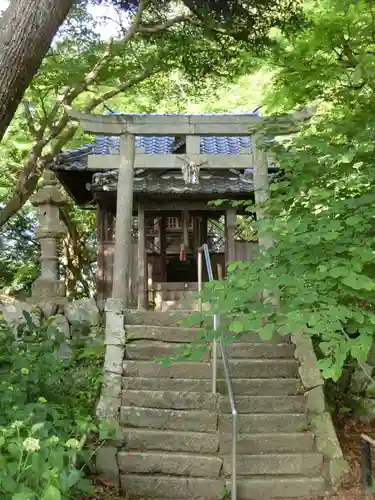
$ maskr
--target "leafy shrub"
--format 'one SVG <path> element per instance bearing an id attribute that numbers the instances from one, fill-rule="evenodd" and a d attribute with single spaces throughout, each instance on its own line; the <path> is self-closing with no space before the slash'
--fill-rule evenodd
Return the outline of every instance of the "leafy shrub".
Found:
<path id="1" fill-rule="evenodd" d="M 87 457 L 82 449 L 87 435 L 98 430 L 92 415 L 100 380 L 102 346 L 94 344 L 87 348 L 82 345 L 76 346 L 71 359 L 65 359 L 60 356 L 64 336 L 48 321 L 39 326 L 29 313 L 24 312 L 25 321 L 15 331 L 0 317 L 0 496 L 1 500 L 59 500 L 71 497 L 77 493 L 88 490 L 91 483 L 84 478 L 84 467 L 76 468 L 76 464 L 84 464 Z"/>

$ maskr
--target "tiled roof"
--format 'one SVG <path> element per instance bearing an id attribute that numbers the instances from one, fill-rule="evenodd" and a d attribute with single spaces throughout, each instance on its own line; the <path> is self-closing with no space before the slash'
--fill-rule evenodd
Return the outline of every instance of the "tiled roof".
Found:
<path id="1" fill-rule="evenodd" d="M 87 167 L 87 157 L 89 154 L 102 155 L 107 155 L 115 153 L 119 151 L 120 143 L 119 137 L 100 136 L 95 138 L 93 145 L 86 145 L 76 150 L 64 151 L 58 155 L 52 168 L 63 170 L 85 170 Z M 232 155 L 238 155 L 244 149 L 251 151 L 251 137 L 215 137 L 205 136 L 200 138 L 200 147 L 201 153 L 211 154 Z M 170 136 L 143 136 L 141 137 L 136 137 L 136 147 L 144 149 L 146 153 L 151 154 L 173 153 L 180 145 L 175 143 L 175 138 Z"/>
<path id="2" fill-rule="evenodd" d="M 223 171 L 215 174 L 205 171 L 201 171 L 199 178 L 199 184 L 192 184 L 186 185 L 182 173 L 173 171 L 159 175 L 157 172 L 151 172 L 141 175 L 136 176 L 134 180 L 134 193 L 163 194 L 181 194 L 185 193 L 198 194 L 245 194 L 253 191 L 253 183 L 251 170 L 245 173 L 239 176 L 228 171 Z M 94 174 L 92 183 L 86 187 L 92 191 L 117 191 L 118 170 L 114 170 L 101 173 Z"/>

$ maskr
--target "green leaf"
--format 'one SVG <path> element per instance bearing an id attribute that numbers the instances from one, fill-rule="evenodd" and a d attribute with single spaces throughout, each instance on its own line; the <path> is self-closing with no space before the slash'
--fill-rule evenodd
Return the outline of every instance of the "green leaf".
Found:
<path id="1" fill-rule="evenodd" d="M 372 335 L 361 334 L 360 336 L 352 341 L 350 347 L 350 352 L 353 358 L 357 359 L 360 362 L 364 362 L 366 361 L 371 348 L 373 343 L 373 339 Z"/>
<path id="2" fill-rule="evenodd" d="M 342 266 L 337 266 L 330 269 L 328 274 L 332 277 L 336 278 L 342 276 L 346 276 L 348 272 L 348 269 Z"/>
<path id="3" fill-rule="evenodd" d="M 260 338 L 263 340 L 271 340 L 275 332 L 275 327 L 273 324 L 269 323 L 267 323 L 260 329 L 259 334 Z"/>
<path id="4" fill-rule="evenodd" d="M 227 266 L 227 270 L 230 272 L 231 272 L 235 271 L 238 267 L 238 262 L 233 262 Z"/>
<path id="5" fill-rule="evenodd" d="M 230 325 L 229 329 L 233 332 L 239 334 L 237 333 L 242 333 L 244 330 L 244 326 L 242 322 L 238 321 L 233 321 Z"/>
<path id="6" fill-rule="evenodd" d="M 80 480 L 82 476 L 82 474 L 79 470 L 75 469 L 71 470 L 68 476 L 67 483 L 68 488 L 71 488 L 77 484 Z"/>
<path id="7" fill-rule="evenodd" d="M 31 490 L 27 490 L 22 492 L 16 493 L 12 495 L 12 500 L 29 500 L 36 497 L 35 493 Z"/>
<path id="8" fill-rule="evenodd" d="M 36 433 L 40 430 L 45 426 L 45 423 L 43 422 L 42 422 L 34 424 L 31 428 L 31 434 L 35 434 Z"/>
<path id="9" fill-rule="evenodd" d="M 61 494 L 59 490 L 54 486 L 50 484 L 45 491 L 42 497 L 41 496 L 41 500 L 61 500 Z"/>
<path id="10" fill-rule="evenodd" d="M 362 221 L 361 217 L 359 216 L 349 216 L 345 221 L 348 226 L 355 226 L 361 223 Z"/>
<path id="11" fill-rule="evenodd" d="M 322 234 L 322 238 L 327 241 L 332 241 L 338 238 L 339 237 L 339 233 L 336 231 L 330 231 L 330 232 Z"/>
<path id="12" fill-rule="evenodd" d="M 10 455 L 15 458 L 18 459 L 21 455 L 21 450 L 19 446 L 15 443 L 10 442 L 7 448 Z"/>
<path id="13" fill-rule="evenodd" d="M 375 289 L 375 284 L 373 280 L 366 275 L 360 274 L 351 273 L 342 280 L 342 283 L 351 288 L 355 290 L 365 290 L 370 291 Z"/>

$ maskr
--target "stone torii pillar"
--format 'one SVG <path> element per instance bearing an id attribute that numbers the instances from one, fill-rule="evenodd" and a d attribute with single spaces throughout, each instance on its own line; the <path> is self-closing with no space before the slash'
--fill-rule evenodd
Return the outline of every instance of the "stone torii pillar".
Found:
<path id="1" fill-rule="evenodd" d="M 126 334 L 124 325 L 125 319 L 124 312 L 128 304 L 129 286 L 129 273 L 131 258 L 131 237 L 133 206 L 133 191 L 135 148 L 135 134 L 127 131 L 127 124 L 119 117 L 115 118 L 115 123 L 108 129 L 105 124 L 105 117 L 99 116 L 87 121 L 84 116 L 79 113 L 72 117 L 79 121 L 83 130 L 98 135 L 120 136 L 120 158 L 118 172 L 117 199 L 115 229 L 115 254 L 114 258 L 112 296 L 105 303 L 105 353 L 103 382 L 100 398 L 96 410 L 97 416 L 101 419 L 111 419 L 118 423 L 121 404 L 121 393 Z M 97 455 L 97 462 L 99 469 L 105 472 L 111 469 L 114 473 L 117 469 L 117 465 L 112 467 L 111 458 L 115 460 L 117 449 L 111 446 L 104 446 L 99 449 Z"/>
<path id="2" fill-rule="evenodd" d="M 115 232 L 115 251 L 113 273 L 113 277 L 112 298 L 123 302 L 123 306 L 127 308 L 129 297 L 129 272 L 131 261 L 131 251 L 132 239 L 131 235 L 132 225 L 133 201 L 134 166 L 135 150 L 135 136 L 131 134 L 125 134 L 120 136 L 120 163 L 118 173 L 117 198 Z"/>

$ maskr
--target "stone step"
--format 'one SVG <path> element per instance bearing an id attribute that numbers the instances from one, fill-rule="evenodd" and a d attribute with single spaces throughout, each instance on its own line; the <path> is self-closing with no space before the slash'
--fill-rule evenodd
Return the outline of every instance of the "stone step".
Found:
<path id="1" fill-rule="evenodd" d="M 199 318 L 193 328 L 186 328 L 185 321 L 192 315 L 197 316 L 197 312 L 187 311 L 170 311 L 166 312 L 156 311 L 143 311 L 135 309 L 127 309 L 124 314 L 125 329 L 130 332 L 134 329 L 134 332 L 144 329 L 144 327 L 183 327 L 189 330 L 200 330 L 203 334 L 203 329 Z M 243 333 L 238 335 L 230 334 L 229 329 L 226 335 L 230 335 L 234 337 L 233 341 L 242 343 L 253 342 L 263 342 L 256 332 Z M 289 336 L 285 336 L 275 335 L 268 343 L 276 343 L 289 342 Z M 203 317 L 205 326 L 211 329 L 213 324 L 212 316 Z M 144 335 L 137 338 L 152 338 L 156 340 L 174 341 L 165 338 L 145 337 Z M 221 317 L 220 320 L 222 325 L 225 323 L 230 324 L 232 320 Z M 195 334 L 192 339 L 184 340 L 180 340 L 183 342 L 190 342 L 196 339 Z M 134 326 L 138 328 L 133 328 Z"/>
<path id="2" fill-rule="evenodd" d="M 303 396 L 241 396 L 235 395 L 237 413 L 249 414 L 250 413 L 304 413 L 305 409 L 305 401 Z M 231 408 L 229 398 L 225 397 L 222 397 L 219 404 L 220 411 L 224 413 L 231 413 Z"/>
<path id="3" fill-rule="evenodd" d="M 270 342 L 259 342 L 237 342 L 226 346 L 229 359 L 252 359 L 256 358 L 261 359 L 294 359 L 294 345 L 283 342 L 282 343 Z M 218 349 L 219 356 L 221 359 L 221 349 Z"/>
<path id="4" fill-rule="evenodd" d="M 174 301 L 184 300 L 184 298 L 192 299 L 196 299 L 198 294 L 198 290 L 190 290 L 181 289 L 177 290 L 165 290 L 161 291 L 161 294 L 163 298 L 163 300 Z"/>
<path id="5" fill-rule="evenodd" d="M 280 433 L 260 434 L 239 434 L 237 437 L 237 450 L 238 454 L 250 454 L 279 453 L 284 453 L 313 452 L 315 448 L 314 437 L 312 433 L 308 432 L 287 433 L 281 432 Z M 221 454 L 230 454 L 232 447 L 232 434 L 221 434 L 219 440 L 219 450 Z"/>
<path id="6" fill-rule="evenodd" d="M 225 482 L 221 479 L 213 479 L 165 476 L 153 476 L 130 474 L 124 474 L 120 476 L 121 489 L 129 495 L 151 500 L 165 500 L 169 499 L 178 500 L 188 499 L 193 500 L 217 500 L 223 497 L 224 487 L 230 492 L 230 480 Z M 238 497 L 242 500 L 255 500 L 296 499 L 300 500 L 304 498 L 308 499 L 323 494 L 325 490 L 325 480 L 321 477 L 294 477 L 263 476 L 250 478 L 238 477 Z"/>
<path id="7" fill-rule="evenodd" d="M 184 379 L 193 378 L 210 379 L 212 376 L 212 368 L 209 363 L 189 362 L 182 362 L 166 368 L 159 364 L 149 361 L 138 361 L 126 360 L 123 364 L 123 376 L 150 378 L 163 378 L 167 377 L 172 378 L 186 378 Z"/>
<path id="8" fill-rule="evenodd" d="M 173 358 L 173 357 L 184 354 L 184 351 L 189 352 L 187 344 L 183 343 L 142 340 L 136 340 L 138 341 L 129 342 L 126 346 L 126 358 L 132 360 L 160 360 L 165 357 Z M 210 357 L 210 348 L 208 345 L 206 353 L 201 355 L 200 361 L 209 361 Z"/>
<path id="9" fill-rule="evenodd" d="M 295 414 L 291 413 L 283 414 L 257 414 L 240 414 L 237 418 L 237 433 L 278 433 L 301 432 L 307 430 L 307 420 L 305 414 Z M 219 415 L 219 431 L 223 433 L 231 433 L 232 429 L 232 415 Z"/>
<path id="10" fill-rule="evenodd" d="M 301 500 L 302 498 L 311 499 L 321 495 L 325 492 L 326 486 L 323 477 L 299 477 L 261 476 L 263 477 L 245 478 L 239 477 L 237 482 L 238 486 L 238 497 L 242 500 L 266 500 L 285 499 L 290 500 L 294 499 Z M 230 479 L 226 484 L 227 491 L 230 491 L 231 485 Z"/>
<path id="11" fill-rule="evenodd" d="M 127 347 L 135 347 L 140 340 L 147 340 L 181 344 L 182 343 L 190 343 L 195 342 L 204 336 L 204 330 L 199 328 L 184 328 L 176 326 L 164 326 L 142 325 L 125 325 L 127 341 L 130 343 Z"/>
<path id="12" fill-rule="evenodd" d="M 178 311 L 199 311 L 201 307 L 198 301 L 188 297 L 185 297 L 179 300 L 162 300 L 161 305 L 161 312 Z"/>
<path id="13" fill-rule="evenodd" d="M 135 429 L 123 428 L 122 433 L 124 438 L 125 448 L 128 450 L 142 450 L 149 451 L 153 450 L 164 451 L 175 451 L 213 454 L 217 452 L 219 448 L 219 435 L 210 433 L 149 429 Z M 223 449 L 226 449 L 225 442 Z"/>
<path id="14" fill-rule="evenodd" d="M 127 359 L 140 360 L 155 360 L 164 357 L 173 357 L 183 352 L 187 347 L 185 343 L 186 339 L 191 336 L 190 342 L 197 341 L 197 335 L 202 335 L 202 330 L 193 330 L 169 327 L 144 327 L 138 333 L 131 331 L 129 334 L 139 338 L 139 335 L 147 336 L 151 339 L 154 332 L 165 337 L 160 340 L 152 340 L 145 339 L 128 341 L 126 348 L 126 353 Z M 275 343 L 236 343 L 231 345 L 227 346 L 227 350 L 229 359 L 293 359 L 294 346 L 286 343 L 279 344 Z M 167 332 L 155 332 L 155 328 L 163 330 Z M 222 357 L 221 349 L 218 349 L 219 358 Z M 176 341 L 177 336 L 184 340 Z M 144 330 L 152 330 L 149 334 Z M 209 352 L 205 355 L 209 358 Z M 158 338 L 155 334 L 153 338 Z M 176 330 L 172 332 L 167 330 Z M 177 330 L 184 330 L 182 332 Z"/>
<path id="15" fill-rule="evenodd" d="M 177 409 L 177 410 L 194 409 L 216 411 L 218 399 L 218 395 L 214 394 L 208 394 L 196 392 L 156 391 L 141 390 L 137 391 L 123 390 L 122 395 L 122 406 L 133 406 L 146 408 Z"/>
<path id="16" fill-rule="evenodd" d="M 215 432 L 217 427 L 217 417 L 215 412 L 202 410 L 177 410 L 135 407 L 126 407 L 122 406 L 120 410 L 120 424 L 127 427 L 158 429 L 183 430 L 188 431 L 211 432 Z"/>
<path id="17" fill-rule="evenodd" d="M 296 378 L 237 378 L 232 380 L 232 385 L 235 396 L 244 395 L 296 395 L 301 394 L 302 391 L 300 379 Z M 225 379 L 218 379 L 218 389 L 220 393 L 224 395 L 228 394 L 227 385 Z"/>
<path id="18" fill-rule="evenodd" d="M 322 473 L 323 459 L 322 455 L 317 453 L 307 453 L 290 454 L 282 453 L 278 454 L 246 455 L 237 455 L 237 474 L 242 476 L 281 475 L 301 475 L 307 477 L 318 476 Z M 228 476 L 231 476 L 232 466 L 232 460 L 230 455 L 224 457 L 223 464 L 223 473 Z"/>
<path id="19" fill-rule="evenodd" d="M 164 378 L 168 377 L 173 378 L 198 378 L 207 379 L 212 377 L 212 366 L 208 363 L 184 362 L 173 364 L 167 368 L 151 361 L 138 361 L 126 360 L 123 364 L 124 376 L 150 378 Z M 229 361 L 232 378 L 265 378 L 292 378 L 298 376 L 298 366 L 296 361 L 287 359 L 278 360 L 231 360 Z M 219 360 L 218 367 L 218 376 L 223 378 L 224 374 L 223 364 Z"/>
<path id="20" fill-rule="evenodd" d="M 168 499 L 211 500 L 218 500 L 222 494 L 224 489 L 225 483 L 223 479 L 183 477 L 162 476 L 135 474 L 121 474 L 120 479 L 121 489 L 130 496 L 148 498 L 154 500 L 158 498 L 164 500 Z M 258 497 L 259 500 L 263 497 Z"/>
<path id="21" fill-rule="evenodd" d="M 155 282 L 154 281 L 153 286 L 156 291 L 164 291 L 185 290 L 183 291 L 191 290 L 198 291 L 198 282 Z"/>
<path id="22" fill-rule="evenodd" d="M 210 393 L 212 388 L 212 383 L 210 379 L 164 378 L 125 377 L 122 378 L 122 385 L 124 390 L 135 390 L 176 391 L 199 392 Z M 300 394 L 302 390 L 300 381 L 296 378 L 272 379 L 257 379 L 236 379 L 232 380 L 233 390 L 236 396 L 243 395 L 293 395 Z M 228 393 L 225 379 L 218 379 L 218 392 L 224 395 Z"/>
<path id="23" fill-rule="evenodd" d="M 209 478 L 218 478 L 222 467 L 222 459 L 214 456 L 184 453 L 164 452 L 159 451 L 155 452 L 126 452 L 120 451 L 118 454 L 118 460 L 120 472 L 124 473 L 147 474 L 161 474 L 179 476 L 191 476 Z"/>
<path id="24" fill-rule="evenodd" d="M 142 311 L 135 309 L 129 309 L 124 312 L 124 322 L 127 329 L 129 325 L 138 325 L 161 326 L 178 326 L 178 323 L 186 319 L 192 312 L 186 311 L 172 311 L 168 312 L 152 311 Z M 208 323 L 211 324 L 212 320 Z M 199 324 L 196 326 L 200 326 Z"/>

